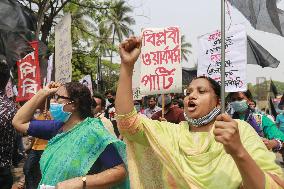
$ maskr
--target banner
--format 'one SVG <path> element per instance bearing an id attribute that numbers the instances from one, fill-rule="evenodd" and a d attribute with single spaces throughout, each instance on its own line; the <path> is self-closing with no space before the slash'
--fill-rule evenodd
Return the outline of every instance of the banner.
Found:
<path id="1" fill-rule="evenodd" d="M 249 36 L 247 36 L 247 63 L 249 64 L 253 64 L 261 66 L 262 68 L 266 67 L 277 68 L 280 62 L 280 61 L 273 56 L 264 48 Z"/>
<path id="2" fill-rule="evenodd" d="M 255 29 L 275 34 L 279 35 L 284 36 L 284 21 L 283 10 L 278 8 L 277 4 L 279 0 L 256 0 L 258 1 L 252 0 L 229 0 L 232 6 L 239 10 L 243 15 L 251 24 Z"/>
<path id="3" fill-rule="evenodd" d="M 85 75 L 79 82 L 86 86 L 87 86 L 91 93 L 91 95 L 93 95 L 92 82 L 91 76 L 89 75 Z"/>
<path id="4" fill-rule="evenodd" d="M 72 56 L 72 51 L 71 30 L 71 14 L 66 14 L 68 15 L 64 16 L 62 20 L 56 25 L 55 30 L 55 81 L 63 83 L 69 82 L 71 81 L 72 73 L 72 66 L 71 62 Z"/>
<path id="5" fill-rule="evenodd" d="M 247 52 L 247 46 L 246 42 L 247 40 L 247 36 L 245 31 L 245 27 L 241 25 L 232 26 L 230 30 L 226 32 L 225 43 L 225 91 L 228 92 L 247 91 L 246 76 Z M 197 74 L 198 76 L 203 75 L 210 77 L 217 81 L 221 84 L 221 32 L 217 30 L 215 32 L 201 36 L 198 40 L 199 44 L 198 69 Z"/>
<path id="6" fill-rule="evenodd" d="M 38 41 L 34 41 L 29 44 L 33 47 L 34 51 L 25 56 L 25 57 L 17 62 L 18 70 L 18 94 L 16 100 L 17 101 L 26 101 L 33 97 L 32 96 L 36 94 L 39 89 L 41 88 L 40 71 L 38 56 Z"/>
<path id="7" fill-rule="evenodd" d="M 182 79 L 181 56 L 181 38 L 180 29 L 177 27 L 169 27 L 165 28 L 154 28 L 144 29 L 142 32 L 142 42 L 141 65 L 141 72 L 140 81 L 141 93 L 146 95 L 151 94 L 182 93 Z"/>

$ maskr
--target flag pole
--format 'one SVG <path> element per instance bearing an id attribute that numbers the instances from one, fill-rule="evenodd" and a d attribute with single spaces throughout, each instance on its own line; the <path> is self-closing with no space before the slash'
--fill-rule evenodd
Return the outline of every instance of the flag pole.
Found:
<path id="1" fill-rule="evenodd" d="M 225 111 L 225 1 L 227 0 L 221 0 L 221 112 L 224 113 Z"/>

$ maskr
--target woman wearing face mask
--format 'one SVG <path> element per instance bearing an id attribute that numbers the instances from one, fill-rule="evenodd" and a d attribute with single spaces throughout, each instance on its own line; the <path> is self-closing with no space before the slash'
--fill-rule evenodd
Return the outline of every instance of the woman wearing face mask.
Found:
<path id="1" fill-rule="evenodd" d="M 162 122 L 140 116 L 134 109 L 132 91 L 132 76 L 134 65 L 141 52 L 141 39 L 133 37 L 121 43 L 120 48 L 121 64 L 119 81 L 117 91 L 116 102 L 117 120 L 119 128 L 127 143 L 128 157 L 132 161 L 128 168 L 130 178 L 131 188 L 161 188 L 172 189 L 176 188 L 181 189 L 186 188 L 197 189 L 208 188 L 212 189 L 219 188 L 233 189 L 242 188 L 248 189 L 279 188 L 284 185 L 282 180 L 283 174 L 281 168 L 274 163 L 275 157 L 273 153 L 268 151 L 260 139 L 252 129 L 246 122 L 238 120 L 233 120 L 228 114 L 220 114 L 220 85 L 215 81 L 206 77 L 200 77 L 193 80 L 189 85 L 187 91 L 187 96 L 184 101 L 184 111 L 187 121 L 176 124 L 164 121 Z"/>
<path id="2" fill-rule="evenodd" d="M 19 131 L 40 138 L 49 140 L 48 144 L 41 158 L 40 163 L 42 178 L 39 185 L 46 185 L 55 186 L 59 189 L 104 188 L 128 188 L 126 176 L 125 160 L 124 156 L 125 152 L 125 145 L 120 141 L 108 133 L 100 120 L 92 117 L 91 107 L 92 101 L 89 89 L 85 86 L 76 82 L 73 82 L 62 85 L 56 83 L 52 83 L 40 91 L 18 111 L 13 120 L 14 127 Z M 50 113 L 54 120 L 32 120 L 32 117 L 38 106 L 43 103 L 48 96 L 54 96 L 50 105 Z"/>
<path id="3" fill-rule="evenodd" d="M 284 133 L 282 133 L 270 119 L 265 115 L 259 114 L 254 112 L 249 108 L 248 104 L 251 103 L 252 96 L 251 96 L 250 92 L 246 91 L 248 92 L 234 92 L 229 94 L 227 98 L 230 102 L 231 105 L 235 112 L 234 113 L 232 117 L 235 119 L 239 119 L 244 120 L 250 124 L 255 130 L 259 135 L 261 137 L 263 137 L 263 141 L 269 150 L 271 149 L 275 151 L 278 151 L 282 149 L 284 138 Z"/>

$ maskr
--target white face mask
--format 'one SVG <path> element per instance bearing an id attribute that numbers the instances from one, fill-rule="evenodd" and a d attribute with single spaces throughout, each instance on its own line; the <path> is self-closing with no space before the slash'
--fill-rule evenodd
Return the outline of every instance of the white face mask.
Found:
<path id="1" fill-rule="evenodd" d="M 141 108 L 142 107 L 138 104 L 135 104 L 134 106 L 137 112 L 140 112 Z"/>

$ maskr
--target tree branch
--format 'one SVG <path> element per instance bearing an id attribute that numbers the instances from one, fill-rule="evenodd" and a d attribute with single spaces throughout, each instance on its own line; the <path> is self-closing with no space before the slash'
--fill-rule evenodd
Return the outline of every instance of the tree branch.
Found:
<path id="1" fill-rule="evenodd" d="M 64 7 L 67 3 L 71 2 L 71 0 L 66 0 L 64 3 L 62 0 L 62 5 L 54 12 L 53 17 L 54 18 Z"/>
<path id="2" fill-rule="evenodd" d="M 44 18 L 44 14 L 47 10 L 48 6 L 50 0 L 43 0 L 43 1 L 39 9 L 38 16 L 37 31 L 36 29 L 35 38 L 37 39 L 39 38 L 39 34 L 41 30 L 41 26 L 43 22 Z"/>
<path id="3" fill-rule="evenodd" d="M 95 38 L 99 38 L 97 36 L 82 28 L 76 25 L 72 25 L 81 31 Z"/>
<path id="4" fill-rule="evenodd" d="M 79 3 L 72 0 L 71 1 L 71 3 L 75 4 L 81 7 L 93 9 L 107 9 L 112 8 L 108 5 L 105 6 L 107 7 L 102 7 L 94 5 L 88 5 Z"/>

